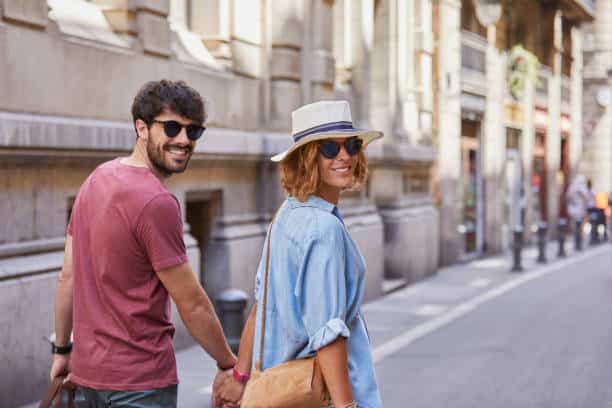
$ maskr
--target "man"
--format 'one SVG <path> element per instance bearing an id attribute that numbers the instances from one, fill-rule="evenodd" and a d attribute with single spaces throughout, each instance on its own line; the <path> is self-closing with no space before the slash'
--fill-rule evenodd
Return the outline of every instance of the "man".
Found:
<path id="1" fill-rule="evenodd" d="M 55 314 L 56 339 L 50 376 L 69 375 L 70 380 L 80 386 L 90 407 L 176 407 L 178 381 L 172 339 L 175 330 L 171 320 L 169 295 L 174 301 L 182 319 L 194 339 L 215 359 L 220 370 L 226 371 L 234 366 L 235 358 L 224 337 L 220 324 L 209 299 L 196 279 L 188 263 L 183 238 L 181 213 L 178 202 L 164 185 L 165 180 L 174 173 L 185 171 L 198 139 L 204 131 L 205 111 L 202 97 L 184 82 L 163 81 L 146 83 L 134 99 L 132 113 L 137 137 L 134 149 L 130 156 L 109 161 L 97 167 L 82 185 L 76 200 L 68 227 L 64 260 L 56 293 Z M 69 340 L 74 330 L 74 346 Z"/>

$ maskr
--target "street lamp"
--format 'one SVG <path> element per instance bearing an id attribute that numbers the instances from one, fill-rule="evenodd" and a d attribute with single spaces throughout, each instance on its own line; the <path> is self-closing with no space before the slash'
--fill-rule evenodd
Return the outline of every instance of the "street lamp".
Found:
<path id="1" fill-rule="evenodd" d="M 501 16 L 502 12 L 502 7 L 501 0 L 473 0 L 474 7 L 476 11 L 476 15 L 479 21 L 484 27 L 488 27 L 491 25 L 496 24 Z"/>

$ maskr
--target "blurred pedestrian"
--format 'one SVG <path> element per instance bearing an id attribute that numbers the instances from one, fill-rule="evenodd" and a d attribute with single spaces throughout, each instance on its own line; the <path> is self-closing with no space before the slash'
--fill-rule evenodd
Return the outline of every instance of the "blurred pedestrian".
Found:
<path id="1" fill-rule="evenodd" d="M 282 185 L 289 195 L 273 219 L 268 235 L 272 238 L 265 245 L 256 278 L 256 304 L 251 311 L 242 336 L 237 364 L 233 373 L 218 390 L 218 402 L 240 400 L 254 360 L 259 361 L 264 370 L 291 360 L 315 356 L 335 407 L 356 407 L 380 408 L 381 404 L 365 322 L 360 309 L 365 287 L 366 264 L 356 244 L 350 235 L 338 207 L 341 192 L 362 184 L 367 176 L 367 160 L 363 149 L 372 141 L 383 136 L 380 132 L 353 128 L 348 101 L 323 101 L 304 106 L 292 113 L 294 143 L 289 150 L 274 157 L 280 164 Z M 263 357 L 259 349 L 262 304 L 266 301 Z M 269 278 L 265 279 L 268 245 L 270 249 Z"/>
<path id="2" fill-rule="evenodd" d="M 572 220 L 576 228 L 581 229 L 584 218 L 586 216 L 589 203 L 589 191 L 585 176 L 581 174 L 575 176 L 570 185 L 567 192 L 568 200 L 568 213 Z"/>
<path id="3" fill-rule="evenodd" d="M 603 239 L 607 240 L 608 236 L 607 225 L 608 201 L 608 193 L 601 191 L 596 193 L 596 206 L 597 220 L 598 230 L 600 225 L 603 230 Z"/>
<path id="4" fill-rule="evenodd" d="M 197 141 L 204 131 L 205 111 L 202 96 L 183 82 L 163 81 L 146 83 L 136 95 L 132 107 L 133 123 L 137 138 L 131 155 L 106 162 L 95 169 L 80 187 L 67 229 L 64 263 L 60 273 L 55 302 L 55 331 L 54 356 L 50 377 L 69 375 L 69 380 L 80 386 L 89 406 L 98 408 L 115 407 L 142 407 L 175 408 L 177 403 L 177 370 L 172 340 L 175 329 L 170 316 L 170 295 L 191 335 L 216 360 L 221 372 L 234 366 L 235 358 L 224 337 L 221 326 L 208 297 L 189 266 L 183 239 L 181 211 L 177 200 L 168 190 L 164 182 L 173 174 L 185 171 Z M 74 346 L 69 340 L 74 330 Z"/>

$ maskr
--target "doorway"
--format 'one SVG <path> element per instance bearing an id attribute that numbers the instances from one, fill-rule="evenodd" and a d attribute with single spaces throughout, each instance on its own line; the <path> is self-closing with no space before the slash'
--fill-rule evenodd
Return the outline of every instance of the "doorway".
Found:
<path id="1" fill-rule="evenodd" d="M 207 284 L 210 280 L 209 272 L 207 269 L 208 255 L 211 238 L 217 219 L 220 215 L 221 203 L 221 190 L 216 190 L 212 191 L 206 191 L 188 192 L 186 195 L 186 220 L 190 227 L 189 232 L 196 239 L 200 253 L 200 269 L 198 275 L 200 281 L 207 293 L 210 289 Z"/>
<path id="2" fill-rule="evenodd" d="M 537 131 L 535 137 L 535 143 L 532 172 L 532 183 L 533 211 L 535 223 L 548 220 L 548 189 L 546 164 L 546 134 L 543 132 Z"/>
<path id="3" fill-rule="evenodd" d="M 467 255 L 477 255 L 483 251 L 484 241 L 484 220 L 483 183 L 481 167 L 480 132 L 481 122 L 473 120 L 462 119 L 461 155 L 462 175 L 461 179 L 462 199 L 462 219 L 461 221 L 464 240 L 463 245 L 463 252 Z"/>
<path id="4" fill-rule="evenodd" d="M 520 145 L 521 147 L 521 131 L 513 128 L 506 128 L 506 155 L 504 169 L 504 206 L 503 237 L 502 242 L 505 249 L 509 248 L 512 238 L 513 230 L 518 227 L 524 228 L 525 209 L 522 165 Z"/>

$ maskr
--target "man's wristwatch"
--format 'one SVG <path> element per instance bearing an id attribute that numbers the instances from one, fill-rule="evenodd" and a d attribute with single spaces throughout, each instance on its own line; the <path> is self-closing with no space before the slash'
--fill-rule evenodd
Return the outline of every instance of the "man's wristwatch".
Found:
<path id="1" fill-rule="evenodd" d="M 67 344 L 69 345 L 63 346 L 58 346 L 53 342 L 51 342 L 51 348 L 52 354 L 60 354 L 62 355 L 71 353 L 73 345 L 72 343 Z"/>
<path id="2" fill-rule="evenodd" d="M 250 377 L 250 373 L 241 373 L 234 367 L 232 371 L 233 378 L 238 382 L 243 385 L 244 385 L 249 381 Z"/>

